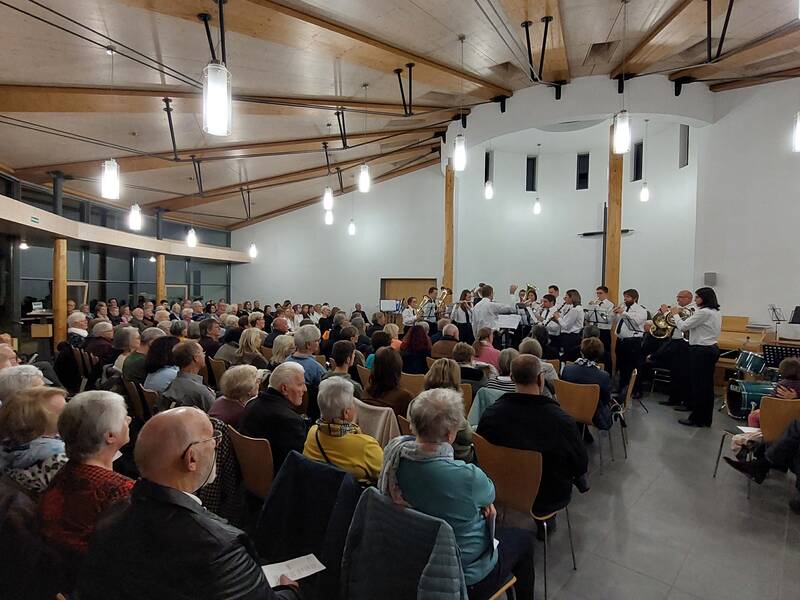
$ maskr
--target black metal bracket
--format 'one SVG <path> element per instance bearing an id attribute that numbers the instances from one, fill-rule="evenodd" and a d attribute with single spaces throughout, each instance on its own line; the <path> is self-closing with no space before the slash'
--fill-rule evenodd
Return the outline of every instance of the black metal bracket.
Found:
<path id="1" fill-rule="evenodd" d="M 339 128 L 342 145 L 344 149 L 348 148 L 346 128 L 345 119 L 345 113 L 344 109 L 340 109 L 335 112 L 336 117 Z"/>
<path id="2" fill-rule="evenodd" d="M 721 55 L 726 34 L 734 3 L 734 0 L 729 0 L 726 13 L 725 19 L 723 25 L 716 54 L 715 56 L 715 60 L 719 58 Z"/>
<path id="3" fill-rule="evenodd" d="M 467 114 L 465 113 L 461 113 L 460 117 L 462 129 L 466 129 L 467 127 Z"/>
<path id="4" fill-rule="evenodd" d="M 685 84 L 691 83 L 695 81 L 695 78 L 689 77 L 682 77 L 674 80 L 674 95 L 677 97 L 681 95 L 682 89 Z"/>
<path id="5" fill-rule="evenodd" d="M 244 188 L 240 188 L 240 192 L 245 210 L 246 219 L 248 222 L 251 218 L 251 203 L 250 192 L 249 187 L 246 191 Z M 248 192 L 245 197 L 245 191 Z"/>
<path id="6" fill-rule="evenodd" d="M 196 155 L 191 155 L 191 158 L 198 190 L 200 196 L 204 195 L 202 174 L 201 167 L 201 160 L 196 157 Z"/>
<path id="7" fill-rule="evenodd" d="M 505 95 L 501 95 L 491 98 L 492 102 L 500 103 L 500 112 L 505 114 L 506 110 L 506 102 L 509 96 Z"/>
<path id="8" fill-rule="evenodd" d="M 397 68 L 393 70 L 397 76 L 398 82 L 400 89 L 401 99 L 403 107 L 403 112 L 405 116 L 408 116 L 408 109 L 405 96 L 402 78 L 403 68 Z"/>
<path id="9" fill-rule="evenodd" d="M 707 62 L 712 62 L 712 0 L 706 0 L 707 6 L 707 35 L 706 39 L 707 51 Z"/>
<path id="10" fill-rule="evenodd" d="M 534 70 L 533 63 L 531 43 L 530 37 L 530 33 L 529 29 L 533 22 L 529 20 L 524 21 L 520 24 L 525 30 L 525 35 L 527 47 L 528 60 L 528 64 L 530 69 L 530 74 L 531 78 L 534 82 L 539 80 Z"/>
<path id="11" fill-rule="evenodd" d="M 403 68 L 398 68 L 393 71 L 397 76 L 400 89 L 402 105 L 403 103 L 404 116 L 408 117 L 413 115 L 413 83 L 412 70 L 416 63 L 408 63 L 405 65 L 408 70 L 408 103 L 406 100 L 402 78 Z"/>
<path id="12" fill-rule="evenodd" d="M 171 101 L 170 97 L 165 97 L 162 99 L 165 105 L 164 111 L 166 112 L 167 116 L 173 152 L 173 160 L 177 162 L 179 159 L 177 151 L 174 127 L 171 112 L 172 114 L 173 110 L 170 105 Z"/>
<path id="13" fill-rule="evenodd" d="M 331 169 L 329 156 L 328 149 L 328 144 L 327 142 L 323 142 L 323 148 L 325 156 L 326 161 L 327 173 L 329 176 L 331 173 Z"/>
<path id="14" fill-rule="evenodd" d="M 219 15 L 220 40 L 221 48 L 221 61 L 223 65 L 227 65 L 226 46 L 225 32 L 224 17 L 224 12 L 223 7 L 227 0 L 217 0 Z"/>
<path id="15" fill-rule="evenodd" d="M 201 13 L 196 16 L 204 23 L 204 25 L 206 34 L 210 52 L 211 56 L 212 62 L 216 62 L 217 58 L 211 34 L 209 23 L 212 17 L 209 13 Z"/>
<path id="16" fill-rule="evenodd" d="M 617 92 L 620 94 L 624 93 L 625 81 L 632 79 L 636 76 L 631 73 L 625 73 L 624 76 L 621 74 L 616 77 L 615 78 L 617 82 Z"/>
<path id="17" fill-rule="evenodd" d="M 559 80 L 552 83 L 555 93 L 555 100 L 562 100 L 562 90 L 563 86 L 567 84 L 567 81 Z"/>
<path id="18" fill-rule="evenodd" d="M 336 167 L 336 170 L 340 187 L 340 191 L 343 195 L 345 193 L 343 185 L 343 179 L 341 169 L 338 167 Z"/>
<path id="19" fill-rule="evenodd" d="M 541 22 L 544 23 L 544 29 L 542 41 L 541 52 L 538 72 L 540 79 L 543 79 L 543 69 L 547 44 L 547 37 L 549 25 L 553 20 L 553 16 L 546 16 L 541 18 Z"/>

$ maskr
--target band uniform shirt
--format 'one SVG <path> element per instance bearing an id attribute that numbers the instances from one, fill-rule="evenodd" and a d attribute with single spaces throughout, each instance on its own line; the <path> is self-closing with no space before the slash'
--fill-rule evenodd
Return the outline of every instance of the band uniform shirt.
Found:
<path id="1" fill-rule="evenodd" d="M 470 323 L 472 319 L 471 314 L 471 310 L 467 311 L 463 310 L 459 302 L 453 306 L 451 314 L 451 318 L 453 322 L 461 324 Z"/>
<path id="2" fill-rule="evenodd" d="M 609 330 L 612 328 L 611 321 L 614 304 L 608 299 L 604 299 L 598 303 L 591 305 L 585 310 L 586 322 L 587 325 L 593 325 L 597 327 L 601 330 Z M 601 318 L 600 315 L 605 315 L 605 321 L 601 320 L 597 323 L 594 323 L 594 309 L 597 309 L 598 318 Z"/>
<path id="3" fill-rule="evenodd" d="M 544 325 L 548 334 L 552 337 L 557 337 L 561 332 L 561 326 L 558 321 L 552 320 L 552 316 L 557 310 L 553 307 L 541 307 L 538 317 L 540 323 Z"/>
<path id="4" fill-rule="evenodd" d="M 563 310 L 559 319 L 561 331 L 564 334 L 572 334 L 582 332 L 584 320 L 584 310 L 582 306 L 578 305 L 579 306 L 570 306 Z"/>
<path id="5" fill-rule="evenodd" d="M 674 315 L 674 320 L 676 324 L 676 330 L 683 332 L 688 331 L 689 335 L 689 346 L 711 346 L 717 344 L 718 339 L 721 331 L 722 315 L 720 311 L 708 308 L 699 308 L 691 316 L 686 319 L 681 319 L 679 315 Z"/>
<path id="6" fill-rule="evenodd" d="M 437 322 L 437 318 L 436 309 L 437 311 L 436 301 L 432 299 L 431 301 L 427 303 L 423 309 L 423 319 L 429 323 L 434 324 Z"/>
<path id="7" fill-rule="evenodd" d="M 402 311 L 402 317 L 403 325 L 407 327 L 413 326 L 416 322 L 416 309 L 408 307 Z"/>
<path id="8" fill-rule="evenodd" d="M 493 331 L 497 331 L 498 315 L 505 314 L 516 314 L 517 310 L 515 307 L 495 302 L 485 297 L 483 300 L 473 307 L 472 314 L 472 327 L 473 331 L 476 336 L 481 328 L 486 327 Z"/>
<path id="9" fill-rule="evenodd" d="M 624 339 L 635 337 L 642 337 L 644 325 L 647 320 L 648 316 L 646 309 L 635 302 L 631 306 L 626 308 L 626 311 L 619 315 L 613 315 L 612 322 L 619 338 Z M 632 322 L 639 331 L 635 331 L 630 328 L 628 322 L 628 318 Z"/>

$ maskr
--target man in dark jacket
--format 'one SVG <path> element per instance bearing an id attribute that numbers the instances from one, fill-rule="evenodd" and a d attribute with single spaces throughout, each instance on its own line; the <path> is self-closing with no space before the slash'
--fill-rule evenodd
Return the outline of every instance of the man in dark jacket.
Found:
<path id="1" fill-rule="evenodd" d="M 262 345 L 269 348 L 272 348 L 274 343 L 275 338 L 288 332 L 288 321 L 283 317 L 274 318 L 272 325 L 272 332 L 265 337 Z"/>
<path id="2" fill-rule="evenodd" d="M 113 347 L 113 327 L 110 321 L 100 321 L 93 326 L 92 331 L 92 335 L 88 337 L 83 347 L 85 351 L 97 357 L 99 365 L 106 365 L 114 362 L 121 352 Z"/>
<path id="3" fill-rule="evenodd" d="M 549 514 L 567 506 L 571 497 L 572 483 L 586 474 L 588 467 L 588 457 L 575 421 L 561 409 L 557 402 L 541 394 L 544 378 L 537 356 L 521 355 L 513 360 L 511 367 L 511 376 L 516 388 L 516 393 L 506 393 L 483 413 L 477 431 L 491 443 L 512 448 L 539 451 L 543 456 L 543 468 L 541 484 L 532 509 L 536 515 Z"/>
<path id="4" fill-rule="evenodd" d="M 113 597 L 120 600 L 138 600 L 142 598 L 169 598 L 173 600 L 213 599 L 218 600 L 271 600 L 277 598 L 299 599 L 296 583 L 283 575 L 276 590 L 270 588 L 259 565 L 255 549 L 245 533 L 203 508 L 194 492 L 215 478 L 216 437 L 210 419 L 198 409 L 183 407 L 159 413 L 146 423 L 139 434 L 135 450 L 136 463 L 142 477 L 135 485 L 130 500 L 114 507 L 97 525 L 78 584 L 78 592 L 82 600 L 98 600 Z"/>
<path id="5" fill-rule="evenodd" d="M 257 438 L 266 438 L 270 443 L 275 474 L 279 469 L 287 455 L 292 449 L 302 454 L 307 432 L 305 422 L 293 407 L 301 406 L 305 389 L 305 372 L 301 364 L 294 362 L 286 362 L 279 365 L 271 374 L 268 388 L 247 404 L 240 420 L 240 432 L 244 435 Z"/>
<path id="6" fill-rule="evenodd" d="M 611 395 L 611 378 L 607 372 L 599 368 L 597 362 L 603 359 L 604 351 L 603 343 L 596 337 L 590 337 L 582 340 L 580 348 L 582 357 L 573 364 L 566 365 L 561 374 L 561 379 L 570 383 L 583 384 L 597 384 L 599 388 L 599 402 L 593 418 L 593 424 L 600 429 L 607 430 L 611 428 L 612 424 L 611 406 L 612 402 Z"/>

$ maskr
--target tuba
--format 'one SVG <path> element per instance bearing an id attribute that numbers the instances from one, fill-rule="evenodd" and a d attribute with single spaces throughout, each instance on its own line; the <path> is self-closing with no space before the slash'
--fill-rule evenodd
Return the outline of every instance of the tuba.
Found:
<path id="1" fill-rule="evenodd" d="M 426 293 L 422 298 L 419 304 L 418 308 L 416 312 L 416 321 L 422 320 L 426 308 L 429 303 L 433 301 Z"/>
<path id="2" fill-rule="evenodd" d="M 663 313 L 660 311 L 654 315 L 652 320 L 653 324 L 650 334 L 657 339 L 663 339 L 671 337 L 676 327 L 674 317 L 671 312 Z M 681 308 L 679 314 L 682 319 L 686 319 L 693 314 L 694 308 Z"/>
<path id="3" fill-rule="evenodd" d="M 430 303 L 434 303 L 437 315 L 442 309 L 443 311 L 445 299 L 448 294 L 446 289 L 442 288 L 433 299 L 426 295 L 422 297 L 421 301 L 416 313 L 416 318 L 418 321 L 423 319 L 425 310 Z"/>

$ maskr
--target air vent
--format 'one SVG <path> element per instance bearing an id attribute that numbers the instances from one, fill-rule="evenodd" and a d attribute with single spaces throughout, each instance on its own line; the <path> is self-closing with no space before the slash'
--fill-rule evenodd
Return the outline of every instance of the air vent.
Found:
<path id="1" fill-rule="evenodd" d="M 411 119 L 406 118 L 402 119 L 396 119 L 388 122 L 384 129 L 390 129 L 394 128 L 403 129 L 408 129 L 420 127 L 424 127 L 427 123 L 423 120 L 419 119 Z"/>
<path id="2" fill-rule="evenodd" d="M 610 63 L 616 49 L 619 44 L 619 40 L 592 44 L 583 62 L 583 66 L 606 65 Z"/>

